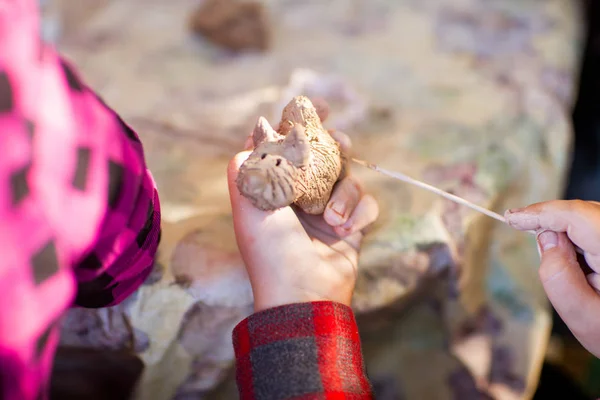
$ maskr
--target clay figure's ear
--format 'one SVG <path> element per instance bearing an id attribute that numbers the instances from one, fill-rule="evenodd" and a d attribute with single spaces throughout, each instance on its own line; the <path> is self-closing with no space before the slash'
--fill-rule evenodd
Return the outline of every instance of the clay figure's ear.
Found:
<path id="1" fill-rule="evenodd" d="M 304 129 L 301 125 L 295 125 L 293 129 L 286 135 L 282 143 L 283 150 L 282 155 L 295 166 L 299 167 L 307 165 L 309 161 L 310 151 L 310 145 Z"/>
<path id="2" fill-rule="evenodd" d="M 264 117 L 260 117 L 258 120 L 253 132 L 253 143 L 256 148 L 260 143 L 265 142 L 273 142 L 277 140 L 277 134 L 275 130 L 271 126 L 267 120 Z"/>

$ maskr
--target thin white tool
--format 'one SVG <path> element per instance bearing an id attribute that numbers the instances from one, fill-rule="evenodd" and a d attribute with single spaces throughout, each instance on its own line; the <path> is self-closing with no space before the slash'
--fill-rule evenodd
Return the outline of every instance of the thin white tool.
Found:
<path id="1" fill-rule="evenodd" d="M 382 168 L 374 164 L 361 160 L 352 158 L 352 160 L 357 163 L 368 168 L 376 171 L 388 176 L 424 189 L 437 194 L 447 199 L 470 208 L 497 220 L 506 224 L 506 220 L 502 215 L 470 202 L 462 198 L 444 191 L 438 188 L 398 172 L 393 172 Z"/>
<path id="2" fill-rule="evenodd" d="M 390 171 L 376 165 L 359 159 L 351 158 L 356 163 L 385 175 L 404 182 L 421 188 L 430 191 L 458 204 L 463 205 L 476 211 L 506 224 L 507 222 L 504 216 L 468 201 L 462 198 L 444 191 L 436 187 L 410 177 L 399 172 Z M 583 250 L 576 246 L 575 247 L 576 251 L 581 254 L 583 254 Z M 539 233 L 535 231 L 526 231 L 531 234 L 536 235 Z"/>

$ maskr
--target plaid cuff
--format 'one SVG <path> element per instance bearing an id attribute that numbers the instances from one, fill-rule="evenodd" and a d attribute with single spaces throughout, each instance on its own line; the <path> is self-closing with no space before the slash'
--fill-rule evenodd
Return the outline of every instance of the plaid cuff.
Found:
<path id="1" fill-rule="evenodd" d="M 266 310 L 252 315 L 237 325 L 233 332 L 233 341 L 236 357 L 236 379 L 241 399 L 290 399 L 301 400 L 324 399 L 373 399 L 371 387 L 366 377 L 357 325 L 351 308 L 335 302 L 314 302 L 287 305 Z"/>

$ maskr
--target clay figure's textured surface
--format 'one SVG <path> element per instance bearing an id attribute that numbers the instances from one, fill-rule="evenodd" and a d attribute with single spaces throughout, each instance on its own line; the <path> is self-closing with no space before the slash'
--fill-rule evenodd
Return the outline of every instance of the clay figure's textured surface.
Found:
<path id="1" fill-rule="evenodd" d="M 343 168 L 340 146 L 324 128 L 315 108 L 306 96 L 297 96 L 284 108 L 278 130 L 274 131 L 265 118 L 260 118 L 253 132 L 253 142 L 256 147 L 245 162 L 241 165 L 237 182 L 238 188 L 242 194 L 251 200 L 255 206 L 263 210 L 274 210 L 294 203 L 308 214 L 320 214 L 324 211 L 334 186 L 338 180 Z"/>

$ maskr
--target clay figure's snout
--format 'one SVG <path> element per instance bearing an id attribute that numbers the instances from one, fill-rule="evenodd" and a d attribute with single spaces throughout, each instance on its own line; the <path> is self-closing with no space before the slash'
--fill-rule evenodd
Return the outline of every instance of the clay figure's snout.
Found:
<path id="1" fill-rule="evenodd" d="M 263 193 L 268 182 L 266 171 L 261 169 L 255 169 L 251 170 L 247 170 L 243 177 L 242 177 L 240 181 L 241 191 L 253 197 L 257 196 Z"/>

